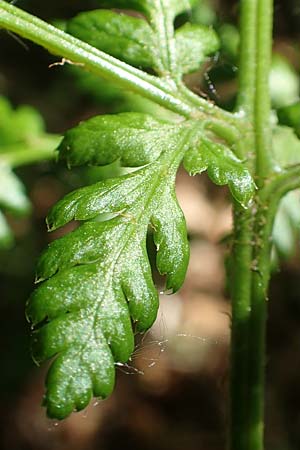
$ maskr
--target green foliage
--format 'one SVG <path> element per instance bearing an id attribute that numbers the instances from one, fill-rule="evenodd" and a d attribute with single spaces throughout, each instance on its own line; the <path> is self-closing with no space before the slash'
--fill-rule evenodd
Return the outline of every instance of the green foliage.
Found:
<path id="1" fill-rule="evenodd" d="M 20 144 L 28 145 L 38 136 L 44 131 L 44 123 L 42 118 L 38 112 L 33 108 L 29 106 L 21 106 L 15 110 L 11 106 L 7 99 L 0 97 L 0 154 L 4 154 L 6 151 L 6 147 L 11 145 Z"/>
<path id="2" fill-rule="evenodd" d="M 17 176 L 13 173 L 8 165 L 0 163 L 0 205 L 3 210 L 19 216 L 22 215 L 26 215 L 30 212 L 31 208 L 30 202 L 25 194 L 25 189 L 22 183 Z M 0 248 L 4 248 L 11 247 L 14 241 L 13 232 L 9 226 L 5 216 L 0 209 Z"/>
<path id="3" fill-rule="evenodd" d="M 30 202 L 25 193 L 25 189 L 22 183 L 12 170 L 13 166 L 13 162 L 12 155 L 28 147 L 32 141 L 40 134 L 43 127 L 43 122 L 39 114 L 32 108 L 25 106 L 19 107 L 15 111 L 4 97 L 0 97 L 0 207 L 4 210 L 16 215 L 25 215 L 29 213 L 31 209 Z M 13 242 L 13 234 L 8 224 L 4 215 L 0 209 L 0 248 L 10 246 Z"/>
<path id="4" fill-rule="evenodd" d="M 209 176 L 214 183 L 218 185 L 228 185 L 232 195 L 239 203 L 246 207 L 253 196 L 254 188 L 254 184 L 251 176 L 248 170 L 234 154 L 231 150 L 221 144 L 213 142 L 202 136 L 200 145 L 189 150 L 185 156 L 184 161 L 184 165 L 187 171 L 193 175 L 207 170 Z"/>
<path id="5" fill-rule="evenodd" d="M 107 10 L 97 10 L 83 13 L 82 13 L 69 22 L 67 29 L 68 32 L 95 47 L 131 64 L 144 67 L 154 67 L 158 58 L 157 52 L 158 50 L 155 42 L 154 35 L 149 24 L 143 19 L 122 14 Z"/>
<path id="6" fill-rule="evenodd" d="M 123 2 L 116 1 L 113 5 L 123 7 L 128 6 L 143 12 L 148 19 L 149 23 L 140 17 L 134 17 L 108 10 L 96 10 L 79 14 L 68 23 L 67 31 L 76 37 L 87 42 L 95 47 L 137 67 L 152 68 L 162 77 L 172 72 L 173 77 L 198 70 L 209 55 L 215 52 L 220 45 L 216 34 L 212 28 L 203 25 L 187 24 L 175 31 L 173 27 L 173 20 L 177 15 L 190 7 L 189 1 L 175 2 L 170 1 L 164 2 L 159 1 Z"/>
<path id="7" fill-rule="evenodd" d="M 184 23 L 187 13 L 197 2 L 185 0 L 131 0 L 99 1 L 99 7 L 121 8 L 113 11 L 102 9 L 81 13 L 66 25 L 68 35 L 0 1 L 0 7 L 5 13 L 0 22 L 28 37 L 71 62 L 105 78 L 109 78 L 167 109 L 164 119 L 153 107 L 155 118 L 148 114 L 128 113 L 95 117 L 66 132 L 58 150 L 59 158 L 70 167 L 81 165 L 102 166 L 115 164 L 131 169 L 125 174 L 109 178 L 71 193 L 54 206 L 47 218 L 49 230 L 54 230 L 74 220 L 81 222 L 76 230 L 53 242 L 40 258 L 37 269 L 37 288 L 28 301 L 27 316 L 32 326 L 32 354 L 38 363 L 54 358 L 48 374 L 45 402 L 49 416 L 62 419 L 73 411 L 83 409 L 93 396 L 104 398 L 113 390 L 116 363 L 126 362 L 133 351 L 135 333 L 145 331 L 155 320 L 158 304 L 158 296 L 153 281 L 146 246 L 147 231 L 151 226 L 157 251 L 156 265 L 159 272 L 166 277 L 166 289 L 175 293 L 183 283 L 188 262 L 189 252 L 185 221 L 175 195 L 175 177 L 181 162 L 190 175 L 206 171 L 214 183 L 228 186 L 233 197 L 235 222 L 231 268 L 233 314 L 232 329 L 232 418 L 232 437 L 252 448 L 251 439 L 262 442 L 262 427 L 249 431 L 249 424 L 262 422 L 262 395 L 263 389 L 265 301 L 270 271 L 270 235 L 275 212 L 268 186 L 287 193 L 290 170 L 299 166 L 299 140 L 290 128 L 274 127 L 272 146 L 270 97 L 267 87 L 269 81 L 273 106 L 281 109 L 298 100 L 299 79 L 287 62 L 274 57 L 270 80 L 271 2 L 261 1 L 258 8 L 253 8 L 250 1 L 243 3 L 241 39 L 233 26 L 221 27 L 223 51 L 234 63 L 239 45 L 242 53 L 240 72 L 239 108 L 245 115 L 224 111 L 203 98 L 198 98 L 184 86 L 185 75 L 203 69 L 209 56 L 219 50 L 219 39 L 210 25 L 216 18 L 207 8 L 208 16 L 203 20 L 198 16 L 193 23 Z M 299 220 L 291 195 L 281 201 L 273 233 L 274 245 L 278 254 L 287 255 L 295 242 L 295 225 Z M 239 402 L 243 395 L 250 406 L 250 415 Z M 286 92 L 279 87 L 283 78 L 290 88 Z M 122 60 L 125 64 L 98 51 L 98 49 Z M 288 111 L 286 121 L 296 123 Z M 90 48 L 69 34 L 95 47 Z M 6 185 L 13 183 L 8 175 Z M 245 155 L 243 162 L 237 155 Z"/>
<path id="8" fill-rule="evenodd" d="M 295 191 L 291 191 L 281 200 L 279 208 L 276 215 L 273 231 L 273 239 L 275 255 L 279 259 L 287 259 L 295 254 L 297 247 L 297 242 L 299 241 L 300 219 L 300 197 L 299 190 Z"/>
<path id="9" fill-rule="evenodd" d="M 270 73 L 270 87 L 272 103 L 275 108 L 280 108 L 291 104 L 298 100 L 299 96 L 299 90 L 300 86 L 299 77 L 294 68 L 289 62 L 288 60 L 281 55 L 275 53 L 273 56 L 271 72 Z"/>
<path id="10" fill-rule="evenodd" d="M 299 101 L 297 102 L 292 104 L 278 109 L 277 113 L 278 115 L 279 120 L 281 124 L 293 127 L 299 138 L 300 136 L 300 103 Z"/>
<path id="11" fill-rule="evenodd" d="M 136 113 L 125 113 L 121 114 L 108 116 L 97 116 L 87 121 L 82 123 L 77 127 L 67 132 L 63 141 L 59 149 L 59 157 L 65 160 L 69 166 L 75 166 L 84 164 L 99 165 L 110 164 L 119 158 L 124 166 L 131 167 L 137 167 L 150 162 L 158 157 L 164 147 L 168 145 L 168 142 L 172 135 L 174 127 L 159 121 L 147 115 Z M 110 150 L 109 154 L 107 151 L 108 147 Z"/>
<path id="12" fill-rule="evenodd" d="M 111 392 L 114 382 L 114 362 L 127 362 L 133 349 L 134 331 L 145 331 L 155 319 L 158 303 L 157 294 L 153 283 L 146 248 L 147 228 L 151 225 L 157 250 L 156 264 L 160 273 L 166 276 L 166 289 L 176 292 L 184 281 L 189 252 L 184 218 L 176 199 L 174 188 L 177 169 L 186 152 L 193 158 L 197 155 L 196 162 L 187 156 L 186 167 L 194 172 L 208 170 L 212 178 L 219 184 L 229 183 L 232 191 L 238 200 L 246 204 L 253 193 L 253 181 L 241 162 L 223 146 L 211 142 L 203 137 L 203 132 L 196 121 L 185 121 L 175 124 L 167 123 L 144 114 L 125 113 L 116 115 L 94 117 L 67 132 L 59 148 L 59 156 L 70 166 L 83 164 L 106 165 L 118 160 L 127 167 L 139 167 L 132 173 L 100 182 L 69 194 L 53 208 L 47 219 L 49 228 L 53 230 L 73 220 L 86 221 L 77 230 L 54 242 L 42 256 L 38 265 L 37 276 L 38 281 L 46 280 L 33 294 L 27 306 L 27 317 L 37 329 L 33 334 L 33 356 L 39 362 L 57 355 L 47 378 L 46 403 L 50 417 L 61 418 L 86 406 L 92 395 L 104 397 Z M 110 214 L 110 220 L 101 220 L 101 214 Z"/>
<path id="13" fill-rule="evenodd" d="M 295 165 L 300 164 L 300 141 L 297 137 L 293 129 L 289 127 L 285 126 L 276 126 L 273 131 L 273 154 L 275 163 L 278 170 L 284 170 L 291 166 Z"/>
<path id="14" fill-rule="evenodd" d="M 52 159 L 54 156 L 54 149 L 58 144 L 60 140 L 58 136 L 46 134 L 44 130 L 44 123 L 42 118 L 38 112 L 33 108 L 29 106 L 21 106 L 14 110 L 6 98 L 0 96 L 0 208 L 16 216 L 28 215 L 31 210 L 31 204 L 25 193 L 25 189 L 21 181 L 13 171 L 14 168 L 42 160 Z M 13 243 L 13 234 L 2 211 L 0 209 L 0 247 L 10 247 Z"/>
<path id="15" fill-rule="evenodd" d="M 292 191 L 285 196 L 281 201 L 276 216 L 273 231 L 273 237 L 274 249 L 278 258 L 287 258 L 292 256 L 295 252 L 297 246 L 296 244 L 299 238 L 300 218 L 300 200 L 299 191 Z M 297 137 L 293 129 L 286 126 L 276 126 L 273 132 L 273 152 L 276 163 L 276 171 L 280 172 L 286 170 L 290 167 L 296 166 L 300 164 L 300 141 Z"/>

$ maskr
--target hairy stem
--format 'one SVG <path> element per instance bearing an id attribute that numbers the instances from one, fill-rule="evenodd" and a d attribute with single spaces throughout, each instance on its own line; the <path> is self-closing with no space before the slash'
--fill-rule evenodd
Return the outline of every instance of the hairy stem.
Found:
<path id="1" fill-rule="evenodd" d="M 270 275 L 271 243 L 272 230 L 275 216 L 279 203 L 280 197 L 276 194 L 264 201 L 264 191 L 263 187 L 266 179 L 272 171 L 272 160 L 271 156 L 272 146 L 271 126 L 270 122 L 271 106 L 269 87 L 269 77 L 271 65 L 273 12 L 273 0 L 258 0 L 257 15 L 256 93 L 255 98 L 254 121 L 256 160 L 256 179 L 259 189 L 256 200 L 256 214 L 255 225 L 253 230 L 256 241 L 253 253 L 252 295 L 251 306 L 250 334 L 249 377 L 249 450 L 264 450 L 264 410 L 265 388 L 266 332 L 267 310 L 267 295 Z"/>
<path id="2" fill-rule="evenodd" d="M 253 206 L 247 211 L 235 212 L 235 236 L 232 260 L 233 286 L 231 290 L 232 298 L 232 340 L 231 363 L 231 427 L 230 450 L 264 450 L 264 399 L 265 355 L 266 303 L 270 272 L 271 234 L 275 215 L 279 201 L 279 196 L 269 196 L 267 202 L 264 187 L 265 179 L 270 175 L 272 167 L 271 150 L 270 101 L 268 82 L 270 69 L 272 40 L 272 0 L 241 0 L 241 51 L 239 80 L 240 90 L 238 105 L 239 109 L 245 111 L 247 118 L 252 125 L 247 141 L 250 151 L 248 157 L 258 187 Z M 243 271 L 238 265 L 243 267 Z"/>
<path id="3" fill-rule="evenodd" d="M 253 215 L 251 209 L 245 211 L 238 205 L 234 206 L 234 239 L 230 271 L 232 311 L 231 352 L 230 397 L 230 421 L 229 450 L 248 450 L 248 439 L 249 435 L 248 424 L 248 393 L 249 363 L 248 359 L 250 342 L 249 329 L 251 310 L 251 296 L 252 274 L 251 268 L 252 260 L 252 245 Z M 252 169 L 255 156 L 254 148 L 255 140 L 253 130 L 253 124 L 255 105 L 256 58 L 256 34 L 257 12 L 257 0 L 240 0 L 240 32 L 241 36 L 240 49 L 239 79 L 238 110 L 245 114 L 250 123 L 251 127 L 246 136 L 245 148 L 248 153 L 244 156 L 249 160 L 249 164 Z"/>
<path id="4" fill-rule="evenodd" d="M 248 365 L 249 343 L 249 325 L 251 297 L 251 289 L 252 275 L 251 271 L 252 257 L 252 248 L 251 243 L 252 235 L 253 219 L 251 210 L 245 210 L 236 204 L 234 208 L 234 239 L 230 270 L 231 274 L 230 280 L 231 288 L 232 312 L 231 351 L 230 407 L 231 417 L 229 443 L 229 450 L 244 450 L 248 449 L 247 445 L 248 433 L 247 427 L 248 409 L 248 387 L 249 369 Z"/>

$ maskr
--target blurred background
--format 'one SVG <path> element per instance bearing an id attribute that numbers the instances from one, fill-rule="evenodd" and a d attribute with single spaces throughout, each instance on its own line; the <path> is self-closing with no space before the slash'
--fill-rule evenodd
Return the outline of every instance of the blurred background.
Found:
<path id="1" fill-rule="evenodd" d="M 145 335 L 136 337 L 136 349 L 129 365 L 117 366 L 117 383 L 114 395 L 102 402 L 94 401 L 85 411 L 77 413 L 60 423 L 47 419 L 41 404 L 47 367 L 37 368 L 31 360 L 29 345 L 30 330 L 24 316 L 24 305 L 32 290 L 37 257 L 46 245 L 70 228 L 48 235 L 44 219 L 50 207 L 66 193 L 78 187 L 118 173 L 121 169 L 115 165 L 104 168 L 68 170 L 47 157 L 45 162 L 15 168 L 15 172 L 26 188 L 28 199 L 23 200 L 23 209 L 6 204 L 0 216 L 0 294 L 0 332 L 1 354 L 0 389 L 0 448 L 7 450 L 115 450 L 120 448 L 135 450 L 224 450 L 227 422 L 227 401 L 230 307 L 226 286 L 224 263 L 228 249 L 226 244 L 231 228 L 231 212 L 227 189 L 214 187 L 206 176 L 190 177 L 181 169 L 178 175 L 177 186 L 178 199 L 186 215 L 191 247 L 191 255 L 186 282 L 178 294 L 170 296 L 164 294 L 162 281 L 154 271 L 154 277 L 161 294 L 161 307 L 154 328 Z M 150 111 L 165 115 L 154 105 L 67 65 L 50 65 L 60 60 L 40 48 L 0 29 L 0 157 L 10 145 L 26 141 L 28 132 L 44 137 L 46 133 L 59 135 L 82 120 L 97 114 L 131 110 Z M 274 261 L 282 257 L 281 269 L 275 262 L 270 292 L 268 334 L 266 419 L 266 450 L 292 450 L 300 448 L 300 304 L 299 213 L 295 201 L 277 221 Z M 229 109 L 233 108 L 237 87 L 237 54 L 239 38 L 237 27 L 238 6 L 235 1 L 223 0 L 217 1 L 201 0 L 188 17 L 194 22 L 215 26 L 221 38 L 221 49 L 217 56 L 207 62 L 202 72 L 187 77 L 186 82 L 194 91 L 209 96 L 215 102 Z M 300 130 L 299 81 L 300 59 L 300 0 L 295 0 L 275 1 L 274 59 L 270 82 L 275 120 L 293 127 L 299 136 Z M 17 5 L 63 28 L 66 20 L 81 11 L 97 8 L 97 1 L 82 0 L 41 2 L 36 0 L 18 0 Z M 155 252 L 149 236 L 149 253 L 152 258 Z M 20 108 L 24 104 L 35 108 Z M 17 116 L 21 126 L 15 125 Z M 180 16 L 178 23 L 186 19 Z"/>

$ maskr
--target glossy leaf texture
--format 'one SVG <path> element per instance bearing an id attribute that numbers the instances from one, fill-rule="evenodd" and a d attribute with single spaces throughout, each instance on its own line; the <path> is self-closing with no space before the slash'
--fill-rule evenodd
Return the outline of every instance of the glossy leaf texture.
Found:
<path id="1" fill-rule="evenodd" d="M 228 185 L 232 196 L 241 204 L 246 208 L 253 195 L 255 189 L 255 185 L 251 176 L 248 170 L 234 154 L 230 149 L 219 143 L 213 142 L 200 134 L 198 139 L 195 144 L 186 154 L 183 161 L 185 169 L 192 175 L 203 172 L 207 170 L 208 175 L 213 182 L 218 185 Z"/>
<path id="2" fill-rule="evenodd" d="M 147 17 L 129 15 L 124 13 L 101 9 L 82 13 L 70 20 L 67 27 L 69 33 L 97 48 L 135 66 L 153 70 L 161 76 L 166 76 L 171 73 L 173 77 L 179 77 L 184 74 L 198 70 L 208 57 L 219 49 L 218 37 L 212 28 L 194 24 L 185 24 L 175 32 L 173 23 L 176 16 L 182 12 L 191 8 L 192 2 L 187 1 L 157 0 L 137 1 L 130 2 L 114 1 L 110 3 L 110 7 L 114 6 L 137 9 Z"/>
<path id="3" fill-rule="evenodd" d="M 188 121 L 171 124 L 143 114 L 125 113 L 117 115 L 95 117 L 68 131 L 59 148 L 60 158 L 67 161 L 70 166 L 89 163 L 103 165 L 118 159 L 122 164 L 137 169 L 125 175 L 99 182 L 70 193 L 52 209 L 47 219 L 50 230 L 54 230 L 73 220 L 83 222 L 75 231 L 52 243 L 41 257 L 37 269 L 37 281 L 43 282 L 30 297 L 27 308 L 27 316 L 35 329 L 32 338 L 33 355 L 37 363 L 55 357 L 47 378 L 47 389 L 45 400 L 49 416 L 62 419 L 73 411 L 83 409 L 93 396 L 105 398 L 113 389 L 115 373 L 113 364 L 128 361 L 134 347 L 134 332 L 148 329 L 155 320 L 158 306 L 158 296 L 153 282 L 146 246 L 147 229 L 151 226 L 157 251 L 156 264 L 160 273 L 166 276 L 166 289 L 175 293 L 183 283 L 189 258 L 189 250 L 185 221 L 175 195 L 175 179 L 177 170 L 185 154 L 189 154 L 195 146 L 198 153 L 207 149 L 199 144 L 203 137 L 196 122 Z M 210 155 L 205 156 L 201 170 L 210 170 L 217 179 L 225 182 L 229 180 L 229 174 L 222 178 L 222 166 L 216 175 L 218 160 Z M 248 190 L 253 190 L 253 181 L 246 177 L 241 185 L 241 191 L 237 197 L 247 204 L 250 195 L 245 186 L 249 182 Z M 244 165 L 233 156 L 227 163 L 226 170 L 233 165 L 230 181 L 244 173 L 236 170 Z M 195 168 L 191 162 L 189 167 L 198 172 L 199 164 Z"/>

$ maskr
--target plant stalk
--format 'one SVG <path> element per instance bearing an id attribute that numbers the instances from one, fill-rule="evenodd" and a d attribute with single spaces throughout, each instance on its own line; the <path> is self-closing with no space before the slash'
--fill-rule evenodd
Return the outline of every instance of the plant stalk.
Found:
<path id="1" fill-rule="evenodd" d="M 13 168 L 14 168 L 29 164 L 34 164 L 38 162 L 43 161 L 54 160 L 56 155 L 55 149 L 57 148 L 61 138 L 60 136 L 50 135 L 46 135 L 42 137 L 34 140 L 34 141 L 27 144 L 20 144 L 8 146 L 3 149 L 3 152 L 0 156 L 0 162 L 4 162 L 9 164 Z"/>
<path id="2" fill-rule="evenodd" d="M 251 292 L 252 274 L 251 270 L 252 256 L 252 248 L 251 243 L 253 223 L 253 218 L 250 210 L 243 210 L 240 205 L 234 204 L 234 240 L 230 264 L 230 281 L 232 308 L 231 331 L 231 362 L 230 385 L 230 412 L 229 443 L 229 450 L 244 450 L 248 449 L 247 443 L 248 437 L 248 429 L 247 425 L 248 415 L 248 387 L 249 369 L 248 365 L 249 345 L 249 324 L 251 309 Z"/>
<path id="3" fill-rule="evenodd" d="M 252 258 L 252 241 L 253 217 L 251 209 L 245 210 L 235 203 L 234 208 L 234 236 L 233 249 L 231 257 L 230 274 L 232 311 L 231 330 L 231 354 L 230 393 L 230 420 L 228 446 L 229 450 L 248 450 L 248 411 L 249 347 L 249 327 L 251 311 L 251 296 L 252 274 L 251 270 Z M 244 114 L 252 126 L 245 137 L 245 151 L 249 166 L 253 169 L 255 154 L 254 150 L 255 142 L 253 127 L 255 104 L 256 42 L 257 0 L 240 0 L 240 51 L 239 74 L 239 90 L 237 102 L 238 110 Z"/>
<path id="4" fill-rule="evenodd" d="M 280 197 L 266 194 L 265 181 L 272 173 L 270 110 L 269 78 L 272 44 L 272 23 L 273 19 L 272 0 L 241 0 L 241 26 L 240 71 L 239 75 L 240 91 L 238 98 L 238 108 L 244 112 L 252 127 L 245 143 L 251 149 L 248 155 L 248 161 L 258 188 L 252 207 L 245 211 L 235 209 L 235 217 L 234 244 L 232 258 L 232 333 L 231 356 L 231 418 L 229 450 L 264 450 L 264 400 L 265 378 L 265 360 L 266 346 L 265 342 L 267 307 L 267 295 L 270 273 L 271 236 L 274 220 Z"/>
<path id="5" fill-rule="evenodd" d="M 63 58 L 61 65 L 67 63 L 82 66 L 83 69 L 114 82 L 119 86 L 143 96 L 168 109 L 187 118 L 202 118 L 204 113 L 211 118 L 215 117 L 219 120 L 229 121 L 239 129 L 241 118 L 225 111 L 200 97 L 195 104 L 195 95 L 192 100 L 183 92 L 179 92 L 174 84 L 155 76 L 150 75 L 115 58 L 62 31 L 38 18 L 4 1 L 0 0 L 0 26 L 45 48 L 50 52 Z"/>
<path id="6" fill-rule="evenodd" d="M 257 4 L 259 0 L 240 0 L 240 43 L 239 78 L 239 90 L 237 103 L 238 109 L 246 114 L 248 119 L 253 123 L 255 99 L 256 67 L 256 51 L 257 37 L 256 33 L 257 27 Z"/>

